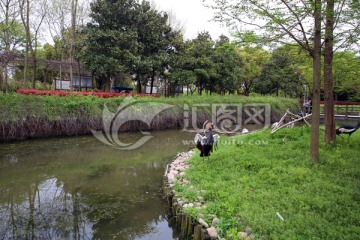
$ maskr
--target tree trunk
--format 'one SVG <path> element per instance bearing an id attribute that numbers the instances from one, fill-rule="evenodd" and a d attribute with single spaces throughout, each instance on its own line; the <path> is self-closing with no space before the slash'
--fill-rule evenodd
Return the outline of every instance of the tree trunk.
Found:
<path id="1" fill-rule="evenodd" d="M 70 90 L 73 91 L 73 71 L 74 53 L 75 41 L 76 25 L 76 21 L 77 9 L 78 1 L 76 0 L 72 0 L 71 3 L 71 28 L 70 47 Z"/>
<path id="2" fill-rule="evenodd" d="M 62 66 L 64 59 L 64 52 L 63 43 L 63 39 L 61 39 L 61 55 L 60 70 L 60 91 L 62 91 L 62 85 L 63 77 L 62 70 Z"/>
<path id="3" fill-rule="evenodd" d="M 4 65 L 3 72 L 4 70 L 4 81 L 2 87 L 3 85 L 3 89 L 8 90 L 8 77 L 9 79 L 8 75 L 9 77 L 8 70 L 8 59 L 6 59 Z"/>
<path id="4" fill-rule="evenodd" d="M 142 93 L 141 89 L 141 86 L 140 75 L 138 74 L 136 75 L 137 81 L 137 93 L 140 93 L 138 94 Z"/>
<path id="5" fill-rule="evenodd" d="M 33 47 L 31 37 L 29 38 L 30 40 L 30 44 L 29 44 L 31 56 L 32 58 L 33 67 L 32 82 L 32 88 L 35 89 L 36 76 L 37 72 L 37 63 L 36 56 L 37 44 L 36 33 L 35 35 L 35 40 L 34 44 L 35 50 Z M 30 28 L 29 31 L 30 33 Z"/>
<path id="6" fill-rule="evenodd" d="M 32 52 L 31 56 L 32 54 L 33 68 L 32 83 L 32 88 L 35 89 L 36 75 L 37 70 L 36 72 L 37 66 L 36 55 L 34 51 L 30 51 Z"/>
<path id="7" fill-rule="evenodd" d="M 81 77 L 80 64 L 79 59 L 77 62 L 77 69 L 78 77 L 79 91 L 80 93 L 82 91 L 81 86 L 82 83 L 80 82 L 82 81 Z"/>
<path id="8" fill-rule="evenodd" d="M 334 0 L 327 0 L 326 15 L 325 38 L 324 63 L 324 92 L 325 114 L 325 143 L 336 143 L 335 121 L 334 112 L 333 87 L 333 76 L 332 72 L 333 52 L 333 38 L 334 16 Z"/>
<path id="9" fill-rule="evenodd" d="M 314 36 L 314 49 L 312 54 L 313 60 L 313 89 L 314 87 L 312 102 L 313 103 L 312 116 L 311 134 L 310 155 L 311 159 L 315 162 L 319 162 L 319 134 L 320 112 L 320 94 L 321 72 L 321 0 L 315 0 L 315 4 L 314 17 L 315 21 Z"/>
<path id="10" fill-rule="evenodd" d="M 27 77 L 28 61 L 28 42 L 26 42 L 25 52 L 24 67 L 24 72 L 23 87 L 25 90 L 27 87 Z"/>
<path id="11" fill-rule="evenodd" d="M 27 73 L 28 67 L 29 49 L 31 49 L 31 44 L 30 25 L 30 21 L 29 17 L 30 13 L 30 4 L 29 0 L 22 0 L 20 3 L 20 12 L 21 12 L 20 16 L 23 23 L 26 36 L 25 58 L 24 63 L 24 77 L 23 88 L 27 88 Z M 26 7 L 25 5 L 26 3 Z"/>
<path id="12" fill-rule="evenodd" d="M 4 69 L 3 71 L 4 68 L 1 64 L 0 66 L 0 91 L 2 91 L 4 89 L 3 84 L 3 79 Z"/>
<path id="13" fill-rule="evenodd" d="M 110 73 L 107 73 L 107 75 L 105 81 L 106 81 L 105 84 L 105 92 L 110 92 L 111 84 L 111 77 Z"/>
<path id="14" fill-rule="evenodd" d="M 153 72 L 151 78 L 150 90 L 150 94 L 154 93 L 153 92 L 153 86 L 155 78 L 155 72 Z"/>

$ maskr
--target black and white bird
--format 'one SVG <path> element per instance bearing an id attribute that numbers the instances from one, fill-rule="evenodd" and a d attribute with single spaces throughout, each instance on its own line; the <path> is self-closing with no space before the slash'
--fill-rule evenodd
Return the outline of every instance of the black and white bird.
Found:
<path id="1" fill-rule="evenodd" d="M 209 123 L 205 122 L 203 126 L 207 125 L 204 128 L 204 132 L 205 136 L 204 136 L 200 134 L 196 134 L 194 140 L 196 146 L 200 151 L 200 157 L 203 157 L 203 161 L 205 156 L 207 156 L 209 160 L 210 152 L 214 151 L 213 150 L 213 148 L 217 149 L 217 143 L 220 137 L 217 133 L 213 135 L 212 131 L 214 128 L 213 124 L 210 121 Z"/>
<path id="2" fill-rule="evenodd" d="M 349 139 L 351 134 L 355 132 L 355 131 L 359 129 L 360 125 L 360 122 L 358 122 L 357 125 L 353 126 L 349 125 L 343 125 L 336 129 L 336 133 L 337 135 L 344 134 L 348 134 L 348 139 Z"/>

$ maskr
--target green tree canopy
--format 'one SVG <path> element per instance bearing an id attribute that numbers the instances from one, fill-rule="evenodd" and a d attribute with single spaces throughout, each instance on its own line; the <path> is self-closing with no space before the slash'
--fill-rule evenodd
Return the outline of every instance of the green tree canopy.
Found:
<path id="1" fill-rule="evenodd" d="M 303 89 L 301 81 L 299 72 L 291 58 L 291 55 L 284 51 L 280 50 L 274 52 L 269 62 L 265 65 L 260 74 L 259 79 L 256 83 L 254 87 L 254 91 L 263 94 L 272 94 L 288 96 L 293 97 L 299 97 L 303 93 Z"/>
<path id="2" fill-rule="evenodd" d="M 268 61 L 270 57 L 270 53 L 266 51 L 260 47 L 254 47 L 246 46 L 237 50 L 241 57 L 243 61 L 243 73 L 241 78 L 242 84 L 243 93 L 248 96 L 259 77 L 261 73 L 263 67 Z"/>
<path id="3" fill-rule="evenodd" d="M 216 43 L 214 52 L 212 57 L 214 64 L 215 62 L 216 75 L 212 78 L 211 85 L 209 86 L 212 91 L 222 94 L 225 94 L 226 92 L 233 93 L 237 90 L 241 88 L 242 83 L 241 78 L 243 74 L 243 62 L 241 57 L 237 50 L 236 44 L 230 42 L 228 38 L 222 35 Z"/>

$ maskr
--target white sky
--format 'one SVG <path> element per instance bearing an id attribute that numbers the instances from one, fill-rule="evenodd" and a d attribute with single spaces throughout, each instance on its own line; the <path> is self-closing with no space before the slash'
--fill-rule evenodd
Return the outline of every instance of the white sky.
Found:
<path id="1" fill-rule="evenodd" d="M 151 0 L 150 2 L 156 3 L 156 9 L 165 11 L 172 10 L 175 14 L 177 19 L 183 23 L 185 30 L 185 39 L 191 39 L 196 38 L 199 32 L 208 31 L 211 35 L 213 40 L 216 40 L 222 34 L 223 34 L 229 37 L 228 31 L 226 27 L 222 27 L 220 23 L 216 23 L 211 20 L 213 16 L 213 11 L 203 6 L 201 0 Z"/>

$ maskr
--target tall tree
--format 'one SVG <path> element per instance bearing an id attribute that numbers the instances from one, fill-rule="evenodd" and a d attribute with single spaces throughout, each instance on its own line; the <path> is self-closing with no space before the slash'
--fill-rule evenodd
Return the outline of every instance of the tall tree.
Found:
<path id="1" fill-rule="evenodd" d="M 270 60 L 264 67 L 261 72 L 259 79 L 254 86 L 254 91 L 263 94 L 276 94 L 277 96 L 281 93 L 285 96 L 293 97 L 297 97 L 301 96 L 302 92 L 302 84 L 299 71 L 296 67 L 291 55 L 290 55 L 288 51 L 284 51 L 288 48 L 280 48 L 273 52 L 273 54 Z"/>
<path id="2" fill-rule="evenodd" d="M 168 15 L 163 12 L 159 12 L 150 6 L 149 2 L 144 1 L 140 4 L 139 8 L 137 28 L 138 38 L 138 51 L 137 53 L 139 61 L 134 66 L 135 73 L 140 76 L 148 75 L 150 79 L 150 93 L 152 95 L 155 77 L 163 73 L 170 60 L 169 54 L 175 50 L 172 47 L 172 42 L 176 34 L 172 30 L 168 22 Z M 140 89 L 140 82 L 138 82 L 138 93 Z"/>
<path id="3" fill-rule="evenodd" d="M 310 52 L 306 47 L 309 40 L 313 39 L 310 35 L 306 36 L 307 28 L 310 26 L 304 13 L 315 6 L 314 1 L 308 1 L 308 2 L 291 0 L 291 1 L 280 0 L 272 1 L 243 1 L 237 6 L 236 1 L 228 1 L 214 0 L 216 7 L 222 14 L 217 15 L 217 20 L 221 21 L 238 22 L 233 27 L 239 39 L 263 44 L 265 40 L 269 45 L 274 44 L 280 39 L 280 43 L 291 39 L 300 45 L 304 49 Z M 322 30 L 322 35 L 324 51 L 324 80 L 325 102 L 325 142 L 336 142 L 335 127 L 335 122 L 333 114 L 333 104 L 332 85 L 331 68 L 332 62 L 331 52 L 351 49 L 359 52 L 360 20 L 360 2 L 351 0 L 327 0 L 322 2 L 321 11 L 322 19 L 325 19 L 325 24 Z M 287 9 L 295 18 L 289 17 L 289 15 L 284 13 L 283 9 Z M 278 11 L 271 16 L 267 14 L 278 7 Z M 250 26 L 258 29 L 254 31 L 243 26 Z M 272 20 L 276 24 L 270 24 L 266 19 Z M 251 12 L 250 16 L 246 16 L 247 12 Z M 274 30 L 280 34 L 273 34 Z M 238 12 L 245 13 L 241 16 Z M 258 33 L 264 33 L 260 37 Z M 282 33 L 278 29 L 283 29 Z"/>
<path id="4" fill-rule="evenodd" d="M 326 0 L 325 22 L 325 36 L 324 59 L 324 95 L 325 131 L 325 142 L 329 143 L 331 142 L 335 143 L 336 141 L 335 123 L 334 108 L 333 82 L 333 68 L 332 70 L 333 62 L 333 48 L 334 38 L 333 33 L 335 16 L 334 15 L 334 0 Z"/>
<path id="5" fill-rule="evenodd" d="M 320 114 L 320 96 L 321 74 L 321 0 L 314 0 L 314 49 L 312 49 L 311 54 L 313 61 L 313 86 L 312 109 L 312 118 L 311 133 L 310 154 L 312 158 L 315 162 L 319 162 L 319 136 Z"/>
<path id="6" fill-rule="evenodd" d="M 7 54 L 15 50 L 24 45 L 25 35 L 23 30 L 18 20 L 19 13 L 18 2 L 17 0 L 1 0 L 0 3 L 0 51 L 6 55 Z M 0 71 L 0 89 L 8 89 L 8 77 L 9 79 L 8 70 L 8 61 L 5 57 L 1 60 Z"/>
<path id="7" fill-rule="evenodd" d="M 216 42 L 214 52 L 212 56 L 212 59 L 215 65 L 216 73 L 215 77 L 212 78 L 211 86 L 211 90 L 216 92 L 220 94 L 231 93 L 235 93 L 235 90 L 241 88 L 242 83 L 243 67 L 243 61 L 239 53 L 235 44 L 230 42 L 229 38 L 223 35 L 222 34 Z"/>
<path id="8" fill-rule="evenodd" d="M 261 73 L 261 71 L 264 66 L 268 61 L 270 57 L 270 53 L 269 53 L 260 47 L 252 47 L 247 45 L 243 47 L 238 49 L 237 50 L 242 58 L 244 66 L 243 65 L 242 84 L 242 91 L 245 96 L 248 96 L 254 85 L 258 79 Z M 240 92 L 240 89 L 237 90 Z"/>
<path id="9" fill-rule="evenodd" d="M 24 71 L 23 88 L 27 88 L 27 79 L 28 65 L 29 51 L 31 43 L 30 24 L 30 0 L 20 0 L 19 2 L 20 10 L 21 14 L 20 14 L 23 25 L 25 30 L 26 36 L 25 56 L 24 67 Z"/>
<path id="10" fill-rule="evenodd" d="M 35 0 L 19 0 L 20 12 L 21 19 L 23 23 L 26 35 L 25 61 L 24 78 L 24 87 L 27 87 L 26 81 L 27 79 L 28 55 L 29 51 L 32 59 L 32 72 L 33 70 L 32 79 L 32 88 L 35 88 L 35 84 L 36 76 L 37 65 L 36 52 L 38 47 L 38 43 L 41 27 L 47 14 L 48 10 L 48 1 L 44 0 L 40 2 Z"/>
<path id="11" fill-rule="evenodd" d="M 211 37 L 209 33 L 205 31 L 198 34 L 197 38 L 187 42 L 187 46 L 185 51 L 186 57 L 184 64 L 184 70 L 189 70 L 193 72 L 196 77 L 196 81 L 195 84 L 197 89 L 200 96 L 204 90 L 208 90 L 212 89 L 212 84 L 211 79 L 216 77 L 216 73 L 215 64 L 212 59 L 215 44 Z"/>
<path id="12" fill-rule="evenodd" d="M 48 34 L 50 34 L 53 40 L 54 44 L 55 50 L 60 52 L 59 56 L 60 56 L 59 60 L 63 61 L 73 59 L 77 54 L 75 46 L 78 44 L 77 39 L 78 32 L 77 29 L 80 26 L 84 26 L 88 22 L 90 10 L 89 9 L 90 5 L 88 0 L 76 0 L 76 2 L 73 0 L 51 0 L 49 7 L 49 13 L 46 17 L 46 21 L 48 26 Z M 60 64 L 60 79 L 63 79 L 62 68 L 62 64 Z M 61 82 L 60 81 L 60 86 L 62 89 Z M 58 39 L 60 39 L 60 45 L 58 40 Z"/>
<path id="13" fill-rule="evenodd" d="M 72 92 L 73 88 L 73 66 L 75 50 L 75 46 L 76 28 L 76 21 L 78 5 L 78 0 L 71 0 L 71 26 L 70 45 L 70 89 Z M 82 83 L 79 81 L 78 85 Z M 81 89 L 81 86 L 79 85 L 79 89 Z M 80 76 L 79 75 L 79 80 L 80 80 Z"/>
<path id="14" fill-rule="evenodd" d="M 310 54 L 313 58 L 314 74 L 314 83 L 312 132 L 310 152 L 311 158 L 318 163 L 319 159 L 319 135 L 320 83 L 321 64 L 320 60 L 321 40 L 321 9 L 322 5 L 320 0 L 311 0 L 306 2 L 294 0 L 281 0 L 269 1 L 265 0 L 253 1 L 228 1 L 216 0 L 212 1 L 202 0 L 205 2 L 213 2 L 212 8 L 217 11 L 215 18 L 220 21 L 226 21 L 228 25 L 233 26 L 233 29 L 239 39 L 270 45 L 277 44 L 281 44 L 285 42 L 295 42 Z"/>
<path id="15" fill-rule="evenodd" d="M 324 13 L 325 23 L 324 48 L 324 91 L 325 113 L 325 141 L 328 143 L 336 143 L 334 110 L 333 83 L 333 67 L 332 69 L 334 51 L 352 48 L 359 52 L 359 43 L 358 38 L 360 35 L 360 1 L 346 0 L 325 0 L 326 5 Z"/>
<path id="16" fill-rule="evenodd" d="M 119 72 L 129 72 L 131 67 L 139 61 L 137 54 L 138 50 L 138 31 L 137 27 L 139 15 L 139 5 L 137 1 L 133 0 L 119 0 L 113 1 L 97 0 L 91 3 L 91 12 L 90 16 L 92 19 L 82 31 L 87 35 L 82 44 L 82 50 L 79 55 L 80 58 L 89 70 L 103 78 L 105 82 L 105 90 L 110 91 L 110 78 Z"/>

